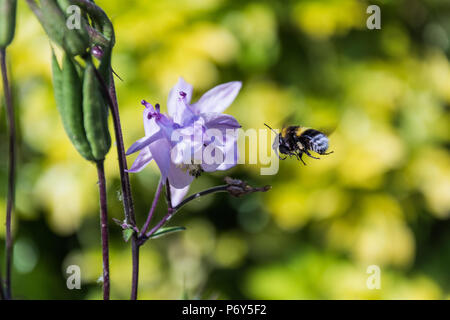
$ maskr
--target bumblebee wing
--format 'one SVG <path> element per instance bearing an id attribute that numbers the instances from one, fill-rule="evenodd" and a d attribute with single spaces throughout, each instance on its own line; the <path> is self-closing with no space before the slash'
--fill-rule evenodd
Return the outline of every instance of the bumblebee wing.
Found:
<path id="1" fill-rule="evenodd" d="M 279 150 L 279 140 L 280 134 L 277 134 L 272 145 L 272 148 L 275 152 L 278 157 L 279 157 L 278 148 Z"/>
<path id="2" fill-rule="evenodd" d="M 280 133 L 277 133 L 275 130 L 265 123 L 263 124 L 270 129 L 270 130 L 276 134 L 275 137 L 274 141 L 272 145 L 272 148 L 275 152 L 278 157 L 279 157 L 278 151 L 279 147 Z"/>
<path id="3" fill-rule="evenodd" d="M 330 136 L 336 129 L 337 127 L 336 125 L 334 126 L 328 126 L 324 128 L 323 127 L 318 129 L 318 131 L 319 131 L 326 135 L 326 136 Z"/>
<path id="4" fill-rule="evenodd" d="M 282 122 L 282 128 L 288 127 L 290 125 L 296 125 L 297 121 L 295 120 L 296 118 L 296 112 L 294 111 L 287 116 L 285 116 Z"/>

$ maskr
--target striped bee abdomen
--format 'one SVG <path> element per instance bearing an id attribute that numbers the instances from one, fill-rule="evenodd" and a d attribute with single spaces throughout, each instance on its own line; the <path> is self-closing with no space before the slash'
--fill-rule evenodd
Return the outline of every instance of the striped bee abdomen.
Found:
<path id="1" fill-rule="evenodd" d="M 325 154 L 329 146 L 328 143 L 328 138 L 326 135 L 319 131 L 313 129 L 309 129 L 305 131 L 304 131 L 299 138 L 301 142 L 306 148 L 307 149 L 311 150 L 319 154 Z"/>

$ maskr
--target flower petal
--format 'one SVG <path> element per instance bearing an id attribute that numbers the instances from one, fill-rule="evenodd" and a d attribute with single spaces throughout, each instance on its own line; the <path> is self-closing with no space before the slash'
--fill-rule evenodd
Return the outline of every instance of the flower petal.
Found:
<path id="1" fill-rule="evenodd" d="M 186 102 L 189 103 L 191 99 L 192 95 L 193 88 L 191 84 L 187 83 L 182 77 L 180 77 L 177 83 L 171 90 L 169 94 L 167 104 L 168 112 L 169 116 L 174 117 L 175 114 L 177 109 L 177 100 L 178 100 L 180 96 L 180 92 L 184 92 L 186 96 Z"/>
<path id="2" fill-rule="evenodd" d="M 222 134 L 222 130 L 216 129 L 208 129 L 205 134 L 205 144 L 201 156 L 202 169 L 207 172 L 211 172 L 215 171 L 220 164 L 224 161 L 225 157 L 224 153 L 222 149 L 225 144 L 225 140 L 224 131 Z"/>
<path id="3" fill-rule="evenodd" d="M 144 137 L 138 140 L 127 150 L 126 155 L 129 155 L 144 148 L 145 147 L 162 138 L 163 138 L 163 134 L 162 134 L 161 130 L 151 136 L 147 137 Z"/>
<path id="4" fill-rule="evenodd" d="M 214 128 L 222 130 L 227 129 L 237 128 L 241 128 L 241 126 L 238 122 L 233 116 L 225 114 L 215 113 L 203 113 L 200 115 L 204 120 L 206 129 L 212 129 Z"/>
<path id="5" fill-rule="evenodd" d="M 171 194 L 171 198 L 172 206 L 176 206 L 177 205 L 183 200 L 189 189 L 190 185 L 189 183 L 186 187 L 178 189 L 171 185 L 170 188 Z"/>
<path id="6" fill-rule="evenodd" d="M 163 181 L 168 177 L 170 168 L 170 152 L 171 146 L 169 142 L 165 139 L 161 139 L 157 141 L 150 144 L 149 149 L 153 156 L 153 158 L 157 164 L 160 170 Z"/>
<path id="7" fill-rule="evenodd" d="M 172 160 L 175 164 L 191 164 L 193 159 L 197 156 L 201 156 L 203 146 L 204 142 L 203 140 L 204 128 L 202 124 L 204 119 L 199 119 L 199 121 L 195 121 L 191 124 L 180 128 L 173 131 L 171 138 L 171 140 L 175 145 L 172 150 L 171 156 Z"/>
<path id="8" fill-rule="evenodd" d="M 149 148 L 145 148 L 143 149 L 142 149 L 138 156 L 137 156 L 130 169 L 126 170 L 128 172 L 135 173 L 141 171 L 147 164 L 151 162 L 153 158 Z"/>
<path id="9" fill-rule="evenodd" d="M 170 162 L 169 166 L 170 166 L 169 174 L 168 177 L 170 185 L 178 189 L 180 189 L 184 188 L 192 183 L 194 177 L 190 175 L 188 171 L 187 170 L 180 167 L 171 162 Z"/>
<path id="10" fill-rule="evenodd" d="M 235 142 L 234 142 L 232 147 L 225 151 L 226 156 L 224 158 L 224 162 L 219 165 L 216 169 L 216 170 L 223 171 L 227 170 L 235 166 L 236 166 L 238 157 L 237 143 Z M 226 158 L 230 157 L 230 159 Z"/>
<path id="11" fill-rule="evenodd" d="M 213 172 L 219 169 L 216 169 L 221 165 L 216 163 L 209 164 L 203 163 L 202 162 L 201 167 L 204 172 Z"/>
<path id="12" fill-rule="evenodd" d="M 141 104 L 145 106 L 145 108 L 146 108 L 152 111 L 153 112 L 155 112 L 155 110 L 152 104 L 151 104 L 145 100 L 143 100 L 145 99 L 141 100 Z"/>
<path id="13" fill-rule="evenodd" d="M 145 109 L 144 112 L 144 126 L 145 136 L 147 136 L 147 137 L 152 135 L 159 131 L 160 128 L 157 123 L 155 118 L 148 119 L 148 115 L 151 114 L 151 111 L 147 109 Z"/>
<path id="14" fill-rule="evenodd" d="M 186 125 L 192 122 L 192 121 L 195 117 L 196 116 L 191 107 L 187 102 L 186 97 L 186 95 L 182 92 L 176 100 L 175 105 L 176 103 L 175 109 L 172 114 L 173 122 L 174 122 L 180 125 Z"/>
<path id="15" fill-rule="evenodd" d="M 232 134 L 227 134 L 225 137 L 225 145 L 221 147 L 219 147 L 222 151 L 224 154 L 224 161 L 218 166 L 216 170 L 221 170 L 219 171 L 227 170 L 233 167 L 237 164 L 237 161 L 239 156 L 238 152 L 237 139 L 237 131 L 236 131 Z"/>
<path id="16" fill-rule="evenodd" d="M 239 92 L 242 84 L 238 81 L 230 82 L 216 86 L 205 93 L 193 106 L 196 111 L 200 113 L 213 112 L 220 113 L 224 111 L 234 100 Z"/>
<path id="17" fill-rule="evenodd" d="M 154 110 L 153 107 L 146 107 L 144 110 L 143 115 L 145 135 L 149 137 L 161 129 L 163 129 L 166 136 L 170 137 L 171 132 L 175 126 L 174 125 L 173 121 L 160 112 Z"/>
<path id="18" fill-rule="evenodd" d="M 202 150 L 203 144 L 201 143 L 196 143 L 193 141 L 186 139 L 181 142 L 177 143 L 171 150 L 171 159 L 174 164 L 179 165 L 183 164 L 188 165 L 192 164 L 195 159 L 201 158 L 199 163 L 201 163 Z"/>

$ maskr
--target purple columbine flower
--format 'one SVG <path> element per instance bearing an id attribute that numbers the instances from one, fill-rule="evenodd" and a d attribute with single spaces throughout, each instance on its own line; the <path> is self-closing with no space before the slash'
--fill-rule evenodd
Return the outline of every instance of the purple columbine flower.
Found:
<path id="1" fill-rule="evenodd" d="M 241 87 L 241 82 L 229 82 L 215 87 L 204 94 L 196 103 L 190 104 L 193 88 L 181 77 L 178 82 L 170 91 L 167 104 L 168 108 L 168 115 L 160 114 L 159 105 L 153 106 L 145 101 L 142 102 L 146 108 L 143 115 L 144 121 L 145 136 L 134 143 L 127 151 L 127 155 L 140 150 L 139 155 L 128 172 L 138 172 L 153 160 L 158 164 L 164 182 L 168 178 L 172 191 L 172 201 L 174 205 L 181 201 L 188 190 L 190 183 L 204 171 L 209 172 L 220 170 L 226 170 L 236 165 L 238 156 L 237 151 L 237 134 L 236 129 L 241 127 L 234 117 L 222 113 L 235 99 Z"/>

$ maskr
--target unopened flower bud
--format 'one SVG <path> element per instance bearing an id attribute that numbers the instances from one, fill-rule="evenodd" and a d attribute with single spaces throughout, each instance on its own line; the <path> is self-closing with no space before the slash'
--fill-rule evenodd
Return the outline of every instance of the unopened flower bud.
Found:
<path id="1" fill-rule="evenodd" d="M 234 179 L 230 177 L 225 177 L 225 181 L 227 184 L 227 190 L 230 195 L 237 197 L 241 197 L 241 196 L 256 192 L 265 192 L 271 189 L 271 185 L 267 185 L 263 187 L 256 188 L 251 186 L 246 182 L 238 179 Z"/>
<path id="2" fill-rule="evenodd" d="M 101 57 L 102 59 L 104 53 L 101 47 L 96 45 L 92 47 L 91 52 L 93 56 L 99 60 L 101 60 Z"/>

